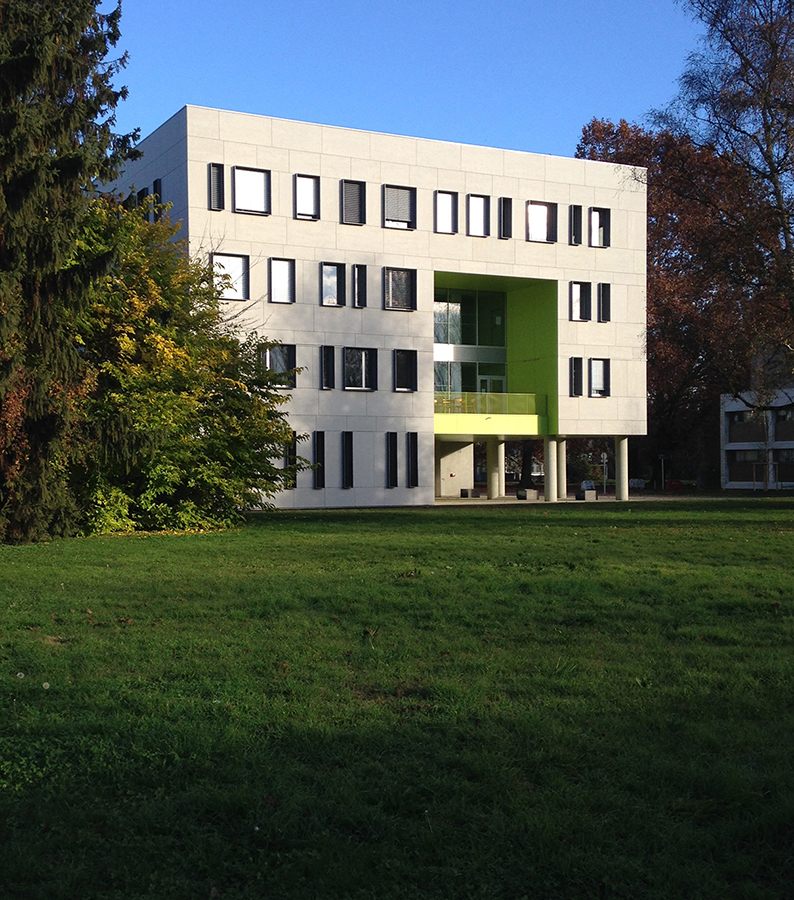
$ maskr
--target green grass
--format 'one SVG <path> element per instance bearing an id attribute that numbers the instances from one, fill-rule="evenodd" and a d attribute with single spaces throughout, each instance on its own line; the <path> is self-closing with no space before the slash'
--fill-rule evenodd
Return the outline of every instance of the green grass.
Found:
<path id="1" fill-rule="evenodd" d="M 721 501 L 280 513 L 258 517 L 240 531 L 206 535 L 93 538 L 0 550 L 0 897 L 36 900 L 161 898 L 374 898 L 392 900 L 673 898 L 775 900 L 792 895 L 794 869 L 794 501 Z"/>

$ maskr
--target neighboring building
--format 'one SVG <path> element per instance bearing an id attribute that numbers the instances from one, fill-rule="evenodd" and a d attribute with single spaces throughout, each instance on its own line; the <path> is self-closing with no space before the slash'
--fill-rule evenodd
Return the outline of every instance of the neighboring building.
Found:
<path id="1" fill-rule="evenodd" d="M 723 395 L 721 399 L 721 487 L 728 489 L 794 489 L 794 387 L 777 391 L 762 405 L 769 408 L 755 409 L 759 398 L 751 393 L 743 394 L 744 399 Z"/>
<path id="2" fill-rule="evenodd" d="M 278 496 L 277 506 L 299 507 L 431 504 L 436 496 L 456 496 L 473 485 L 473 442 L 488 444 L 488 496 L 504 494 L 504 441 L 544 438 L 546 500 L 565 493 L 565 437 L 613 436 L 616 443 L 618 498 L 628 497 L 628 437 L 646 432 L 645 322 L 646 198 L 644 171 L 610 164 L 383 134 L 186 106 L 139 145 L 144 158 L 129 165 L 115 189 L 157 194 L 170 204 L 192 254 L 207 254 L 232 281 L 225 296 L 240 326 L 281 343 L 268 357 L 272 369 L 301 368 L 290 389 L 289 418 L 295 431 L 310 438 L 297 449 L 318 466 L 299 475 L 296 487 Z"/>

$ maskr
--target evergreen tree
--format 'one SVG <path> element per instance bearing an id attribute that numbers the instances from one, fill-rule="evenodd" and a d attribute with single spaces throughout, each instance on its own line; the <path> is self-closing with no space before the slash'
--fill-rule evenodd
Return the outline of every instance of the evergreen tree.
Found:
<path id="1" fill-rule="evenodd" d="M 85 453 L 77 429 L 91 377 L 79 354 L 70 325 L 85 303 L 89 286 L 105 269 L 109 260 L 92 254 L 81 258 L 77 243 L 93 180 L 112 181 L 121 161 L 132 154 L 133 136 L 118 137 L 113 134 L 114 109 L 126 93 L 112 84 L 125 59 L 106 59 L 119 37 L 120 6 L 106 16 L 99 13 L 93 0 L 0 0 L 0 539 L 17 542 L 72 532 L 80 514 L 68 477 L 69 467 Z"/>

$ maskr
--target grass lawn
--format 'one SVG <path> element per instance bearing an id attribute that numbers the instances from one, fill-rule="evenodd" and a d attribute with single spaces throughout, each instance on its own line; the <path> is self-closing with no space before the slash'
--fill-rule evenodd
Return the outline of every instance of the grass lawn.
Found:
<path id="1" fill-rule="evenodd" d="M 186 536 L 152 535 L 60 541 L 38 546 L 0 547 L 0 897 L 24 900 L 191 900 L 195 898 L 506 900 L 613 898 L 781 900 L 794 892 L 794 501 L 760 499 L 280 513 L 260 516 L 238 532 Z"/>

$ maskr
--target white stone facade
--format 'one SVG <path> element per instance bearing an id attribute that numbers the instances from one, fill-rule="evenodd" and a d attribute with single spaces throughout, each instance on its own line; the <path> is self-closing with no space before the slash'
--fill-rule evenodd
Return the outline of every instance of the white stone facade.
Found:
<path id="1" fill-rule="evenodd" d="M 454 494 L 471 484 L 471 442 L 488 441 L 494 472 L 507 439 L 545 438 L 558 484 L 564 485 L 565 436 L 633 436 L 646 431 L 645 328 L 646 198 L 644 171 L 609 164 L 361 131 L 188 106 L 139 144 L 144 158 L 130 164 L 115 188 L 158 193 L 182 228 L 191 254 L 210 254 L 233 275 L 239 275 L 227 304 L 242 326 L 293 350 L 298 373 L 288 409 L 293 428 L 308 439 L 298 445 L 298 454 L 323 465 L 318 485 L 317 469 L 300 473 L 296 487 L 279 495 L 277 505 L 298 507 L 432 504 L 435 495 Z M 473 393 L 488 392 L 513 404 L 513 394 L 530 398 L 523 407 L 490 408 Z M 443 308 L 451 325 L 444 341 L 434 331 L 434 311 Z M 503 475 L 492 482 L 492 493 L 503 491 Z M 327 305 L 340 281 L 336 304 Z"/>

